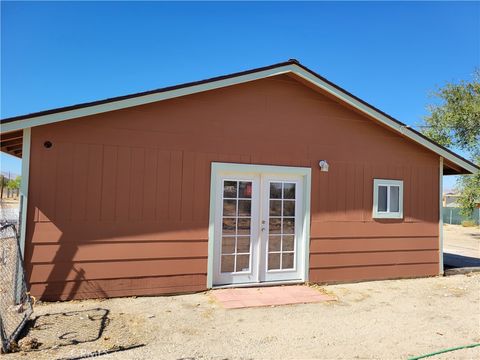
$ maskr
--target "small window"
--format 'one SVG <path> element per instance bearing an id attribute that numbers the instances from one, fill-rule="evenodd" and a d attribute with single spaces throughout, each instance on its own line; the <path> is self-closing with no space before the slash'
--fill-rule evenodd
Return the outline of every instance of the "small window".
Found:
<path id="1" fill-rule="evenodd" d="M 403 181 L 399 180 L 394 180 L 374 179 L 373 213 L 373 218 L 392 218 L 399 219 L 403 218 Z"/>

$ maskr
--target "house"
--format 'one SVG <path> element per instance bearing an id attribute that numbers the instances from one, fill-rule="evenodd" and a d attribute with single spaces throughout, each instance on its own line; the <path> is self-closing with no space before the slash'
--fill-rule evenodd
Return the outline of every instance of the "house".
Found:
<path id="1" fill-rule="evenodd" d="M 458 192 L 455 191 L 451 192 L 447 192 L 443 194 L 443 207 L 453 207 L 455 208 L 460 207 L 458 203 L 458 200 L 461 196 L 462 195 Z"/>
<path id="2" fill-rule="evenodd" d="M 1 121 L 1 150 L 22 158 L 22 207 L 21 239 L 31 294 L 43 299 L 70 299 L 191 292 L 219 286 L 242 286 L 255 284 L 326 283 L 437 275 L 443 272 L 441 219 L 442 175 L 467 174 L 479 171 L 475 165 L 337 86 L 294 60 L 197 82 L 5 119 Z"/>

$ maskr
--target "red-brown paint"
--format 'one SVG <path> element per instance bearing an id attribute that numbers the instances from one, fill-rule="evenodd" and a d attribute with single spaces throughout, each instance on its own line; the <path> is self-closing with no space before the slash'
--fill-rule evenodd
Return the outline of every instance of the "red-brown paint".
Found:
<path id="1" fill-rule="evenodd" d="M 329 97 L 302 84 L 288 75 L 276 77 L 141 106 L 33 128 L 32 135 L 26 252 L 27 271 L 32 294 L 42 299 L 59 299 L 175 293 L 206 289 L 210 172 L 211 161 L 312 167 L 310 282 L 331 282 L 433 275 L 438 273 L 438 156 Z M 404 220 L 372 220 L 373 178 L 404 179 Z M 330 164 L 330 172 L 320 172 L 317 162 L 325 158 Z M 54 145 L 47 150 L 42 144 L 50 140 Z"/>

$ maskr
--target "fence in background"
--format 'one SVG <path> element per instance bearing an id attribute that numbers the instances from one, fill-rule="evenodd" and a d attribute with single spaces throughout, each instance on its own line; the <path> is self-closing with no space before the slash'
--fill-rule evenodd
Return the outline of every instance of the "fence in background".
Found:
<path id="1" fill-rule="evenodd" d="M 3 352 L 8 352 L 12 346 L 33 312 L 32 302 L 28 293 L 27 288 L 25 275 L 17 230 L 15 225 L 10 223 L 0 224 L 0 333 L 1 347 Z"/>
<path id="2" fill-rule="evenodd" d="M 467 220 L 471 220 L 475 221 L 476 224 L 479 225 L 479 219 L 480 214 L 479 213 L 480 209 L 475 209 L 471 218 L 468 218 L 460 214 L 460 208 L 450 207 L 443 207 L 442 213 L 443 215 L 443 223 L 446 224 L 453 224 L 460 225 L 463 221 Z"/>
<path id="3" fill-rule="evenodd" d="M 4 188 L 2 194 L 1 194 L 3 199 L 9 199 L 11 198 L 16 199 L 20 196 L 20 192 L 19 189 L 16 189 Z"/>

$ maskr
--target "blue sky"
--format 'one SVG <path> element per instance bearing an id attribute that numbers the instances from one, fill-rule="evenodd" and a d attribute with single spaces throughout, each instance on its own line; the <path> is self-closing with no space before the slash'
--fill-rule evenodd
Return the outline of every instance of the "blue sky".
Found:
<path id="1" fill-rule="evenodd" d="M 480 66 L 480 2 L 425 2 L 421 3 L 361 2 L 313 2 L 297 3 L 279 2 L 210 3 L 118 2 L 1 2 L 1 118 L 141 91 L 238 71 L 296 58 L 315 71 L 400 120 L 411 125 L 419 124 L 429 102 L 429 92 L 446 81 L 468 79 L 476 66 Z M 20 162 L 2 153 L 0 160 L 2 171 L 20 172 Z M 452 178 L 445 181 L 447 187 L 452 187 Z"/>

